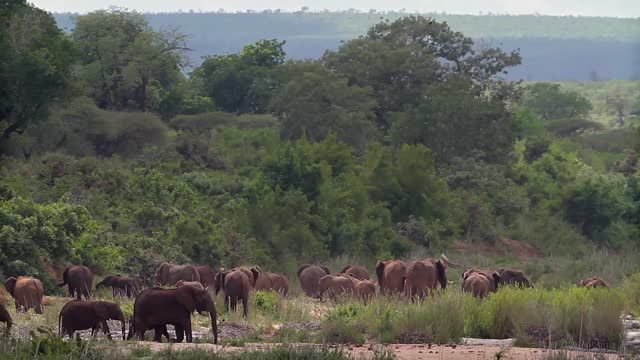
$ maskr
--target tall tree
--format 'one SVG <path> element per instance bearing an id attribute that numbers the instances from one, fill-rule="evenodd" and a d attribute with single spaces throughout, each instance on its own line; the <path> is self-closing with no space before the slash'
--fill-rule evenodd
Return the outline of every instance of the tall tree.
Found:
<path id="1" fill-rule="evenodd" d="M 186 45 L 186 36 L 176 31 L 153 31 L 142 14 L 118 9 L 95 11 L 77 18 L 75 28 L 72 35 L 83 55 L 81 59 L 84 66 L 82 73 L 88 95 L 92 97 L 101 108 L 117 110 L 167 111 L 165 102 L 171 101 L 178 85 L 183 79 L 181 69 L 186 63 L 185 53 L 189 50 Z"/>
<path id="2" fill-rule="evenodd" d="M 324 55 L 323 61 L 331 69 L 347 77 L 351 84 L 373 87 L 379 107 L 376 112 L 379 125 L 386 130 L 391 127 L 389 116 L 391 112 L 403 111 L 407 106 L 412 106 L 421 100 L 421 94 L 425 87 L 445 81 L 451 76 L 468 78 L 472 84 L 482 90 L 493 90 L 496 95 L 505 95 L 504 84 L 497 75 L 505 73 L 509 67 L 520 64 L 520 55 L 516 52 L 506 53 L 496 48 L 474 49 L 472 40 L 459 32 L 452 31 L 446 23 L 419 16 L 407 16 L 392 22 L 382 22 L 371 27 L 365 36 L 345 43 L 337 52 L 329 51 Z"/>
<path id="3" fill-rule="evenodd" d="M 275 81 L 273 77 L 273 69 L 284 62 L 285 54 L 283 49 L 284 41 L 270 40 L 262 40 L 244 47 L 242 51 L 236 54 L 217 55 L 206 57 L 201 65 L 194 72 L 192 76 L 202 84 L 202 91 L 205 96 L 212 98 L 216 106 L 222 110 L 229 112 L 248 113 L 266 113 L 270 98 L 275 87 Z"/>
<path id="4" fill-rule="evenodd" d="M 362 146 L 374 132 L 373 122 L 374 118 L 373 110 L 375 103 L 368 88 L 357 86 L 349 86 L 346 79 L 329 71 L 319 63 L 314 61 L 291 62 L 281 67 L 279 78 L 282 84 L 272 99 L 271 108 L 281 121 L 282 134 L 284 138 L 295 139 L 306 135 L 309 140 L 319 141 L 325 138 L 331 133 L 335 133 L 340 140 L 355 146 Z"/>
<path id="5" fill-rule="evenodd" d="M 55 21 L 50 14 L 21 0 L 3 1 L 0 11 L 0 70 L 0 149 L 13 133 L 23 133 L 29 125 L 46 117 L 49 104 L 62 96 L 67 88 L 71 65 L 75 59 L 72 43 L 56 25 Z"/>

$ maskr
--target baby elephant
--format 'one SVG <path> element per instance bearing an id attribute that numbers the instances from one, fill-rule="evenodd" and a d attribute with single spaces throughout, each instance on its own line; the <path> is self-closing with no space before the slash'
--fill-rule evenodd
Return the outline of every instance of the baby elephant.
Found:
<path id="1" fill-rule="evenodd" d="M 71 339 L 76 330 L 92 329 L 92 337 L 95 336 L 97 330 L 101 327 L 110 340 L 111 338 L 110 332 L 106 320 L 116 320 L 121 321 L 122 327 L 122 338 L 125 339 L 125 317 L 118 304 L 105 301 L 84 301 L 74 300 L 65 304 L 61 310 L 59 316 L 59 332 L 60 336 L 68 335 Z"/>

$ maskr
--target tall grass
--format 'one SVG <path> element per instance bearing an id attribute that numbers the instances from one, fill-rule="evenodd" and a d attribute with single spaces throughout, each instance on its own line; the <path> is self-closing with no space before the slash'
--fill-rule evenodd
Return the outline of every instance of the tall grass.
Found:
<path id="1" fill-rule="evenodd" d="M 620 317 L 625 303 L 623 294 L 620 290 L 578 288 L 573 286 L 554 290 L 505 288 L 480 301 L 455 289 L 449 289 L 417 303 L 407 304 L 403 299 L 392 297 L 379 297 L 367 306 L 352 302 L 337 306 L 327 316 L 326 323 L 335 328 L 338 321 L 349 324 L 354 328 L 366 329 L 366 337 L 385 343 L 398 342 L 429 342 L 442 343 L 455 342 L 464 337 L 503 338 L 515 338 L 522 344 L 557 346 L 570 344 L 588 347 L 592 346 L 615 348 L 621 344 L 623 329 Z"/>

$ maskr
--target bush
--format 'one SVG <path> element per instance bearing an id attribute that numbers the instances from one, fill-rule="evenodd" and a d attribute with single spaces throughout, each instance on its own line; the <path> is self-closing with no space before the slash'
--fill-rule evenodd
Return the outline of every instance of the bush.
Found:
<path id="1" fill-rule="evenodd" d="M 255 294 L 255 300 L 256 308 L 262 311 L 270 313 L 276 313 L 277 307 L 279 300 L 279 295 L 274 291 L 257 291 Z"/>

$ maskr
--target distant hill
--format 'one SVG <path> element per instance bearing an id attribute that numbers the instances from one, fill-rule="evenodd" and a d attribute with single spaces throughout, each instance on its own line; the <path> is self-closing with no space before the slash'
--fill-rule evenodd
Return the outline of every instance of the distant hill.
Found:
<path id="1" fill-rule="evenodd" d="M 640 79 L 640 19 L 577 17 L 486 15 L 481 16 L 463 15 L 425 14 L 440 20 L 447 21 L 453 29 L 461 31 L 475 39 L 478 46 L 499 46 L 508 50 L 519 48 L 524 59 L 522 65 L 512 71 L 509 77 L 514 79 L 547 80 Z M 245 44 L 266 38 L 275 38 L 287 41 L 286 50 L 289 57 L 295 59 L 320 57 L 326 49 L 336 49 L 341 42 L 361 35 L 373 24 L 386 19 L 392 20 L 406 14 L 398 13 L 316 12 L 204 13 L 202 12 L 145 14 L 154 28 L 178 28 L 190 36 L 189 46 L 193 49 L 192 58 L 194 64 L 198 64 L 202 56 L 239 51 Z M 73 14 L 54 14 L 59 25 L 69 31 L 73 28 Z"/>

